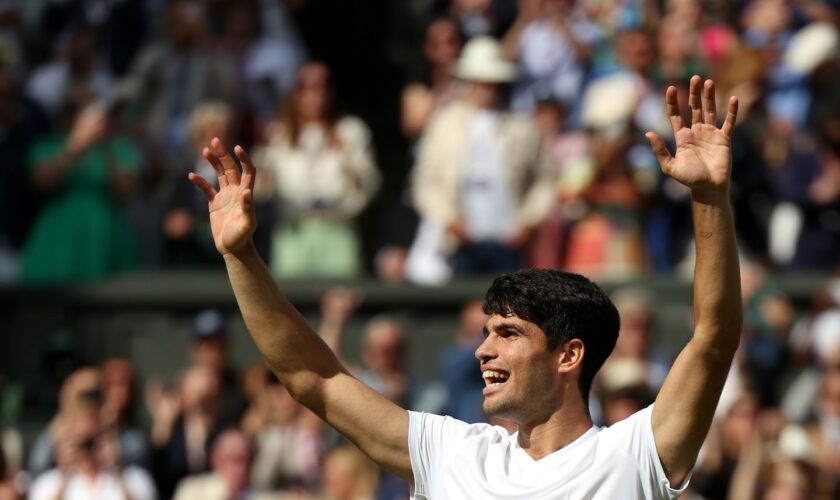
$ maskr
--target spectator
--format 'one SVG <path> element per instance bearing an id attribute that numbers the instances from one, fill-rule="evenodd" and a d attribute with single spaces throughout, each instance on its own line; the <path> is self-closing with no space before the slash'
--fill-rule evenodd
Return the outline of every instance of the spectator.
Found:
<path id="1" fill-rule="evenodd" d="M 421 217 L 421 224 L 408 265 L 413 276 L 423 279 L 430 265 L 446 266 L 437 262 L 443 252 L 454 251 L 453 268 L 456 274 L 470 274 L 518 269 L 521 264 L 520 251 L 550 208 L 554 184 L 539 159 L 539 139 L 536 129 L 527 118 L 507 113 L 499 109 L 501 102 L 501 85 L 515 79 L 515 67 L 502 59 L 499 44 L 488 38 L 477 38 L 468 43 L 455 68 L 455 75 L 469 83 L 463 98 L 440 110 L 432 120 L 423 136 L 415 172 L 413 191 L 415 206 Z M 425 231 L 439 242 L 430 246 L 422 241 Z M 447 274 L 444 268 L 439 277 L 446 280 Z"/>
<path id="2" fill-rule="evenodd" d="M 255 196 L 263 201 L 276 196 L 278 224 L 273 230 L 271 266 L 274 275 L 284 277 L 348 277 L 357 275 L 361 269 L 361 245 L 353 223 L 354 218 L 364 209 L 379 186 L 380 176 L 372 156 L 370 132 L 365 124 L 356 117 L 338 115 L 328 68 L 323 63 L 309 62 L 300 69 L 295 89 L 279 120 L 271 127 L 267 144 L 262 153 L 263 174 Z"/>
<path id="3" fill-rule="evenodd" d="M 507 57 L 518 62 L 519 74 L 512 96 L 512 108 L 517 111 L 532 112 L 538 98 L 547 96 L 558 101 L 571 110 L 573 117 L 577 115 L 579 101 L 591 56 L 591 48 L 602 35 L 598 26 L 584 19 L 575 19 L 573 12 L 574 1 L 566 0 L 533 0 L 521 2 L 517 20 L 504 38 L 504 48 Z"/>
<path id="4" fill-rule="evenodd" d="M 62 112 L 61 108 L 67 98 L 67 92 L 75 88 L 82 87 L 89 89 L 93 100 L 103 101 L 108 98 L 113 84 L 111 76 L 98 59 L 96 50 L 97 42 L 97 33 L 93 26 L 81 25 L 66 28 L 58 41 L 54 60 L 36 69 L 31 75 L 27 85 L 27 94 L 45 110 L 51 117 L 56 118 Z"/>
<path id="5" fill-rule="evenodd" d="M 320 462 L 324 445 L 321 435 L 322 423 L 315 415 L 294 400 L 288 392 L 272 374 L 269 379 L 270 383 L 265 387 L 249 409 L 242 421 L 241 429 L 255 442 L 255 451 L 251 477 L 253 488 L 259 491 L 315 491 L 320 473 Z"/>
<path id="6" fill-rule="evenodd" d="M 483 340 L 484 325 L 489 317 L 483 310 L 483 300 L 474 300 L 466 303 L 461 309 L 459 325 L 455 335 L 454 344 L 445 349 L 438 359 L 440 377 L 446 386 L 448 402 L 444 413 L 457 419 L 470 423 L 477 423 L 486 420 L 482 409 L 484 382 L 479 371 L 474 363 L 475 351 Z"/>
<path id="7" fill-rule="evenodd" d="M 343 445 L 332 450 L 325 456 L 322 478 L 322 490 L 327 498 L 338 500 L 345 500 L 374 499 L 377 488 L 377 481 L 376 466 L 362 452 L 352 445 Z"/>
<path id="8" fill-rule="evenodd" d="M 180 380 L 177 390 L 170 393 L 165 392 L 161 381 L 152 381 L 147 388 L 147 402 L 152 418 L 152 424 L 150 433 L 153 450 L 153 471 L 162 498 L 171 498 L 179 481 L 188 475 L 204 472 L 208 469 L 208 453 L 209 445 L 222 429 L 218 416 L 219 402 L 219 382 L 217 373 L 203 365 L 194 365 L 186 371 Z"/>
<path id="9" fill-rule="evenodd" d="M 183 155 L 189 156 L 189 114 L 198 103 L 212 99 L 229 100 L 233 91 L 233 69 L 228 58 L 211 52 L 206 39 L 206 13 L 204 3 L 196 0 L 175 0 L 167 3 L 166 14 L 166 41 L 147 45 L 138 56 L 137 60 L 116 91 L 118 99 L 128 101 L 132 111 L 140 118 L 143 135 L 148 139 L 153 151 L 163 151 L 168 156 L 175 155 L 176 159 Z M 180 173 L 180 169 L 168 170 L 167 174 Z"/>
<path id="10" fill-rule="evenodd" d="M 64 381 L 59 391 L 58 410 L 47 427 L 38 434 L 29 452 L 27 460 L 27 470 L 33 476 L 39 475 L 54 467 L 57 463 L 57 442 L 63 428 L 66 427 L 65 421 L 72 417 L 81 408 L 91 413 L 99 412 L 102 398 L 101 383 L 101 373 L 98 369 L 91 367 L 82 367 L 72 372 Z"/>
<path id="11" fill-rule="evenodd" d="M 222 263 L 217 254 L 213 240 L 208 236 L 209 218 L 206 208 L 206 203 L 189 183 L 183 181 L 190 171 L 202 176 L 214 185 L 219 185 L 213 167 L 202 157 L 202 150 L 215 136 L 224 141 L 229 140 L 232 130 L 232 115 L 229 105 L 220 101 L 205 101 L 198 104 L 191 114 L 189 123 L 192 154 L 180 168 L 181 175 L 172 177 L 174 181 L 163 187 L 169 192 L 162 223 L 163 234 L 165 242 L 164 261 L 166 265 L 175 267 L 190 266 L 218 266 Z"/>
<path id="12" fill-rule="evenodd" d="M 101 370 L 102 388 L 102 404 L 100 414 L 100 423 L 103 430 L 113 433 L 117 437 L 122 463 L 126 465 L 134 465 L 149 470 L 151 465 L 149 445 L 145 432 L 134 424 L 136 395 L 135 390 L 134 369 L 131 361 L 127 358 L 113 357 L 104 362 Z"/>
<path id="13" fill-rule="evenodd" d="M 52 500 L 57 498 L 76 499 L 87 499 L 92 498 L 122 500 L 127 496 L 135 500 L 152 500 L 156 498 L 154 483 L 146 471 L 135 466 L 123 467 L 119 455 L 119 448 L 115 435 L 102 431 L 97 413 L 89 408 L 76 408 L 63 422 L 57 433 L 56 450 L 57 468 L 48 470 L 35 478 L 28 497 L 33 500 Z"/>
<path id="14" fill-rule="evenodd" d="M 128 139 L 114 132 L 106 111 L 97 105 L 88 106 L 90 96 L 86 88 L 76 88 L 70 91 L 62 116 L 62 128 L 58 134 L 40 138 L 31 146 L 29 162 L 35 187 L 50 198 L 41 210 L 27 239 L 20 280 L 27 283 L 53 284 L 97 280 L 113 274 L 133 269 L 137 266 L 137 254 L 135 237 L 122 205 L 131 198 L 136 188 L 136 177 L 141 165 L 139 154 Z M 62 252 L 54 252 L 58 246 Z"/>
<path id="15" fill-rule="evenodd" d="M 236 425 L 244 413 L 247 403 L 238 373 L 230 363 L 230 352 L 227 331 L 226 318 L 221 312 L 215 309 L 206 309 L 201 311 L 193 318 L 191 331 L 192 335 L 190 350 L 190 357 L 192 366 L 201 366 L 210 369 L 219 380 L 219 399 L 218 416 L 221 425 Z"/>
<path id="16" fill-rule="evenodd" d="M 600 374 L 598 383 L 599 401 L 601 412 L 601 425 L 610 426 L 628 417 L 653 403 L 655 393 L 649 385 L 647 367 L 636 359 L 625 358 L 625 359 L 612 360 L 610 364 L 604 367 L 604 371 Z"/>
<path id="17" fill-rule="evenodd" d="M 221 500 L 247 498 L 257 500 L 277 497 L 266 494 L 255 493 L 250 486 L 250 472 L 253 453 L 252 444 L 244 434 L 237 430 L 230 429 L 220 434 L 213 445 L 211 457 L 211 472 L 187 477 L 180 482 L 174 496 L 174 500 L 189 500 L 194 499 Z"/>
<path id="18" fill-rule="evenodd" d="M 4 159 L 0 171 L 0 212 L 9 214 L 14 213 L 15 217 L 3 217 L 0 221 L 0 283 L 10 283 L 16 279 L 19 272 L 22 247 L 35 215 L 37 206 L 37 198 L 29 180 L 27 156 L 33 141 L 44 134 L 48 126 L 46 117 L 41 109 L 31 100 L 21 94 L 19 78 L 6 63 L 0 65 L 0 126 L 5 132 L 0 138 L 0 154 Z"/>

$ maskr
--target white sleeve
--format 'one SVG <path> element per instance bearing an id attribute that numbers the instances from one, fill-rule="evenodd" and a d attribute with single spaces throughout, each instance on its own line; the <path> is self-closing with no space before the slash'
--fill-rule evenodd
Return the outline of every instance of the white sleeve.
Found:
<path id="1" fill-rule="evenodd" d="M 129 491 L 133 500 L 156 500 L 157 496 L 154 483 L 150 475 L 144 469 L 134 466 L 129 466 L 123 472 L 123 479 L 127 488 Z"/>
<path id="2" fill-rule="evenodd" d="M 27 498 L 30 500 L 53 500 L 57 495 L 61 480 L 61 474 L 55 469 L 51 469 L 37 476 L 31 486 Z"/>
<path id="3" fill-rule="evenodd" d="M 688 486 L 691 472 L 678 488 L 673 488 L 668 480 L 656 449 L 653 432 L 651 419 L 653 404 L 646 408 L 617 423 L 605 430 L 614 446 L 631 455 L 639 465 L 643 480 L 647 481 L 646 487 L 650 488 L 650 492 L 655 498 L 668 499 L 674 499 L 684 492 Z"/>
<path id="4" fill-rule="evenodd" d="M 434 488 L 434 479 L 441 476 L 440 471 L 446 466 L 447 446 L 456 446 L 459 441 L 470 433 L 471 425 L 448 416 L 442 416 L 426 413 L 409 411 L 409 434 L 408 441 L 411 464 L 414 479 L 411 488 L 411 498 L 431 498 Z"/>

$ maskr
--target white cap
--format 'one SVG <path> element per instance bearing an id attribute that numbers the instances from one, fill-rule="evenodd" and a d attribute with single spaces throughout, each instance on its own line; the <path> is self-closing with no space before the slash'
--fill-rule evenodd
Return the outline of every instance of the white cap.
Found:
<path id="1" fill-rule="evenodd" d="M 827 23 L 812 23 L 799 30 L 792 38 L 783 56 L 784 65 L 802 74 L 809 74 L 824 62 L 837 56 L 840 45 L 840 35 L 835 27 Z"/>

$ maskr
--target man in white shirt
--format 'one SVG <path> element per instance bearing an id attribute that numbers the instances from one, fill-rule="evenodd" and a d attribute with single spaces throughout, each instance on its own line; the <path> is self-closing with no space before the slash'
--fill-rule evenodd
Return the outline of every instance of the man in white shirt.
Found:
<path id="1" fill-rule="evenodd" d="M 695 334 L 679 355 L 652 406 L 607 429 L 594 428 L 587 407 L 589 385 L 614 346 L 618 331 L 617 311 L 600 289 L 581 276 L 553 271 L 525 271 L 499 277 L 487 293 L 486 310 L 492 314 L 485 327 L 485 340 L 476 352 L 485 382 L 483 411 L 516 423 L 519 431 L 513 435 L 483 424 L 469 425 L 444 417 L 405 411 L 351 376 L 330 350 L 282 294 L 255 251 L 251 238 L 255 227 L 252 194 L 255 170 L 243 148 L 234 148 L 243 172 L 218 140 L 212 140 L 204 155 L 218 171 L 219 191 L 193 173 L 189 179 L 207 195 L 215 244 L 225 260 L 233 288 L 248 329 L 264 357 L 291 395 L 356 444 L 381 467 L 410 481 L 413 498 L 667 498 L 677 496 L 687 481 L 708 429 L 739 340 L 742 317 L 738 262 L 729 197 L 731 162 L 731 135 L 737 112 L 737 99 L 731 97 L 723 126 L 718 129 L 713 82 L 694 76 L 690 86 L 691 125 L 685 127 L 677 103 L 676 88 L 670 86 L 665 95 L 666 110 L 676 136 L 677 152 L 673 157 L 657 133 L 646 134 L 665 174 L 691 188 L 697 257 L 695 277 Z"/>

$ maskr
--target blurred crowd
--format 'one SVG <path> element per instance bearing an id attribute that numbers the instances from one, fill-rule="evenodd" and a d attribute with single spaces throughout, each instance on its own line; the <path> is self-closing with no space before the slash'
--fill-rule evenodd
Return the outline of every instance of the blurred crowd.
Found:
<path id="1" fill-rule="evenodd" d="M 185 178 L 191 171 L 217 182 L 200 151 L 214 137 L 246 148 L 257 162 L 257 246 L 277 278 L 348 278 L 370 275 L 389 283 L 445 284 L 456 276 L 499 273 L 527 266 L 560 268 L 600 279 L 692 272 L 690 193 L 662 175 L 643 134 L 649 130 L 671 136 L 661 96 L 673 84 L 684 103 L 690 75 L 714 78 L 719 103 L 738 95 L 741 107 L 733 139 L 734 166 L 731 192 L 743 264 L 744 337 L 686 499 L 840 499 L 840 277 L 828 278 L 803 311 L 767 279 L 779 271 L 808 271 L 837 276 L 840 253 L 840 4 L 835 0 L 422 0 L 351 2 L 318 0 L 0 0 L 0 272 L 1 284 L 48 285 L 96 281 L 125 271 L 222 267 L 209 233 L 206 200 Z M 32 439 L 24 439 L 12 418 L 1 429 L 0 498 L 154 498 L 407 498 L 407 485 L 383 472 L 296 402 L 263 366 L 231 367 L 225 317 L 212 309 L 195 316 L 188 360 L 171 387 L 147 373 L 142 389 L 131 359 L 117 357 L 67 372 L 51 423 Z M 442 412 L 470 422 L 481 421 L 482 382 L 474 356 L 486 318 L 477 300 L 464 305 L 453 340 L 436 361 L 440 376 L 425 381 L 408 365 L 410 331 L 398 317 L 376 316 L 366 325 L 355 375 L 392 400 L 414 410 Z M 665 351 L 652 297 L 644 289 L 620 289 L 613 296 L 623 320 L 619 344 L 597 380 L 591 403 L 596 424 L 608 425 L 651 403 L 676 353 Z M 341 337 L 363 299 L 351 290 L 332 290 L 324 296 L 318 333 L 338 354 L 348 350 Z"/>
<path id="2" fill-rule="evenodd" d="M 189 170 L 216 181 L 200 152 L 213 136 L 248 149 L 257 162 L 258 247 L 277 277 L 375 277 L 388 282 L 445 283 L 457 275 L 488 274 L 529 266 L 550 267 L 614 278 L 691 269 L 690 199 L 687 190 L 662 175 L 643 135 L 649 129 L 671 138 L 662 100 L 665 87 L 674 84 L 685 101 L 687 81 L 694 73 L 715 79 L 719 103 L 736 94 L 742 103 L 735 135 L 732 198 L 743 256 L 771 270 L 833 271 L 840 253 L 840 43 L 836 0 L 416 0 L 359 7 L 358 16 L 380 11 L 377 17 L 340 19 L 354 10 L 316 0 L 13 0 L 0 3 L 0 147 L 0 204 L 0 283 L 55 284 L 95 281 L 116 273 L 149 269 L 218 266 L 202 195 L 185 180 Z"/>
<path id="3" fill-rule="evenodd" d="M 0 500 L 15 499 L 251 499 L 408 499 L 409 485 L 375 466 L 366 456 L 298 403 L 262 364 L 238 367 L 231 362 L 230 319 L 214 308 L 194 315 L 182 367 L 168 383 L 153 371 L 140 374 L 129 358 L 117 356 L 93 363 L 57 361 L 67 372 L 57 396 L 57 409 L 44 428 L 21 429 L 27 410 L 5 417 L 0 445 Z M 813 295 L 809 309 L 801 313 L 757 265 L 742 269 L 742 290 L 746 313 L 741 345 L 730 372 L 711 428 L 684 498 L 691 500 L 828 500 L 840 498 L 840 278 L 829 279 Z M 349 370 L 373 389 L 407 409 L 450 415 L 467 422 L 489 422 L 515 432 L 514 424 L 485 416 L 482 410 L 484 384 L 475 355 L 487 320 L 481 299 L 464 303 L 450 339 L 419 367 L 411 365 L 412 327 L 397 315 L 378 314 L 363 322 L 358 313 L 365 299 L 355 289 L 333 288 L 323 294 L 316 329 Z M 649 290 L 629 284 L 611 293 L 621 318 L 621 332 L 614 352 L 596 377 L 589 403 L 595 425 L 611 425 L 652 404 L 679 347 L 666 340 L 690 332 L 689 317 L 679 326 L 665 325 Z M 358 347 L 351 345 L 346 331 L 351 321 L 363 326 Z M 344 354 L 358 352 L 351 360 Z"/>

